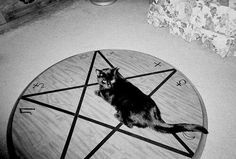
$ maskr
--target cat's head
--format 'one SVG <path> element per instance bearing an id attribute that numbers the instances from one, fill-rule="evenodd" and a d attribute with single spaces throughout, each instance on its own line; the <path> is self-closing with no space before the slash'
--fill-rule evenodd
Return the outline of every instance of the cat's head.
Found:
<path id="1" fill-rule="evenodd" d="M 118 72 L 119 68 L 106 68 L 101 70 L 97 69 L 96 68 L 97 80 L 99 85 L 106 89 L 108 89 L 112 88 L 114 84 L 119 77 L 119 73 Z"/>

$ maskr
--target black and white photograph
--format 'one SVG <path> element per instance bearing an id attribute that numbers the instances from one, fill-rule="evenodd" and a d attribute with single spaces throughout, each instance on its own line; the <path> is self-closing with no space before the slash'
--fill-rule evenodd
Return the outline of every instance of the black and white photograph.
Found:
<path id="1" fill-rule="evenodd" d="M 235 158 L 236 136 L 236 106 L 236 0 L 0 0 L 0 154 L 0 159 L 175 159 L 228 159 Z"/>

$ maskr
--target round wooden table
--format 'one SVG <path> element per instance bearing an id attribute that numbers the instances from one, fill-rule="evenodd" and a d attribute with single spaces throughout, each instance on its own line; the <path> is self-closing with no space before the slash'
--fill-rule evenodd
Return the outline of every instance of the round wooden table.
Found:
<path id="1" fill-rule="evenodd" d="M 207 128 L 207 117 L 205 107 L 200 95 L 191 82 L 179 71 L 169 64 L 155 57 L 134 51 L 124 50 L 99 50 L 80 54 L 68 58 L 50 67 L 34 79 L 26 88 L 20 96 L 15 105 L 12 111 L 8 125 L 7 140 L 9 153 L 11 158 L 54 159 L 62 158 L 71 159 L 89 158 L 100 159 L 142 159 L 146 158 L 159 159 L 177 159 L 200 158 L 202 152 L 204 147 L 207 135 L 197 132 L 188 132 L 173 134 L 165 134 L 156 132 L 148 128 L 144 129 L 134 127 L 131 129 L 120 123 L 114 116 L 115 111 L 113 107 L 97 96 L 93 92 L 98 89 L 95 69 L 99 69 L 113 67 L 120 67 L 119 72 L 128 80 L 144 92 L 152 97 L 158 106 L 162 114 L 163 119 L 169 123 L 180 123 L 184 122 L 194 124 L 199 124 Z"/>

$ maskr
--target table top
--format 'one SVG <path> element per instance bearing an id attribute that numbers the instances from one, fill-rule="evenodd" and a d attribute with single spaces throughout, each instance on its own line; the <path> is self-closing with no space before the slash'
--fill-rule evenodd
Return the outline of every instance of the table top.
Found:
<path id="1" fill-rule="evenodd" d="M 163 159 L 178 158 L 200 158 L 202 152 L 204 147 L 207 135 L 197 132 L 188 132 L 173 134 L 168 134 L 158 133 L 148 128 L 143 129 L 135 127 L 131 129 L 120 123 L 114 116 L 115 111 L 113 107 L 100 98 L 95 95 L 94 91 L 98 89 L 95 69 L 99 69 L 113 67 L 120 67 L 119 72 L 128 80 L 140 89 L 147 94 L 151 94 L 151 98 L 155 101 L 161 112 L 163 119 L 169 123 L 189 123 L 202 125 L 207 129 L 207 116 L 203 101 L 200 95 L 191 82 L 185 75 L 166 62 L 150 55 L 130 50 L 99 50 L 79 54 L 61 61 L 55 64 L 36 77 L 26 88 L 22 93 L 16 103 L 11 114 L 8 126 L 7 139 L 9 152 L 11 157 L 34 158 L 100 158 L 127 158 L 131 159 L 144 158 L 159 158 Z"/>

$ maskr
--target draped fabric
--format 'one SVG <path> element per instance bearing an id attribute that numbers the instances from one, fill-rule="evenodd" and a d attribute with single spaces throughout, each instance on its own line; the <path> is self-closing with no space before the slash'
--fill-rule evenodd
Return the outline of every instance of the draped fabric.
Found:
<path id="1" fill-rule="evenodd" d="M 168 27 L 172 34 L 180 36 L 187 41 L 190 42 L 194 40 L 200 40 L 203 44 L 211 49 L 215 52 L 223 57 L 230 56 L 236 56 L 236 11 L 229 7 L 223 6 L 216 2 L 208 2 L 201 0 L 155 0 L 150 6 L 148 14 L 148 22 L 153 25 L 157 27 Z"/>

